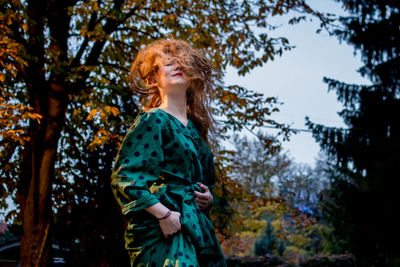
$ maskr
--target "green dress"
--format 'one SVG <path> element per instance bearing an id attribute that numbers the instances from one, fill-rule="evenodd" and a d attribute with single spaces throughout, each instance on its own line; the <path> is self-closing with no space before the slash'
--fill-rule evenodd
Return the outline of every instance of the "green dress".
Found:
<path id="1" fill-rule="evenodd" d="M 194 190 L 202 191 L 197 182 L 203 183 L 212 190 L 215 180 L 213 156 L 211 149 L 201 136 L 193 122 L 189 120 L 186 126 L 173 116 L 161 109 L 154 108 L 145 112 L 141 112 L 128 132 L 121 146 L 116 159 L 111 181 L 113 192 L 121 207 L 122 212 L 129 222 L 125 234 L 125 247 L 131 256 L 131 266 L 227 266 L 207 210 L 200 210 L 195 198 Z M 181 230 L 169 238 L 163 236 L 158 220 L 144 209 L 159 202 L 171 210 L 181 212 Z"/>

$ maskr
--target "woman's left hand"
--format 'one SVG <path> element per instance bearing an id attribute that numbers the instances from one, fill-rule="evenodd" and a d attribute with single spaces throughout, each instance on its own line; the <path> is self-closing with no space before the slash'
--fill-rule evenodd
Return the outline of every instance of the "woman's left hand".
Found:
<path id="1" fill-rule="evenodd" d="M 194 192 L 196 196 L 196 200 L 200 209 L 202 210 L 208 207 L 212 204 L 213 200 L 213 197 L 208 187 L 207 186 L 200 183 L 198 183 L 199 187 L 203 190 L 203 193 L 196 191 Z"/>

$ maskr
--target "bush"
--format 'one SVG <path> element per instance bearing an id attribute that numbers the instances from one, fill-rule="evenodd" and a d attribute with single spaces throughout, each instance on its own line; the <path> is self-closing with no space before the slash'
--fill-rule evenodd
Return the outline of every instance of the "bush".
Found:
<path id="1" fill-rule="evenodd" d="M 287 262 L 281 257 L 276 255 L 270 254 L 262 256 L 249 256 L 243 257 L 231 256 L 226 258 L 227 266 L 232 267 L 241 267 L 245 266 L 258 267 L 266 267 L 264 266 L 273 267 L 325 267 L 351 267 L 356 266 L 354 256 L 350 254 L 334 255 L 325 255 L 319 254 L 309 258 L 298 265 L 294 265 Z"/>
<path id="2" fill-rule="evenodd" d="M 282 258 L 280 256 L 269 254 L 262 256 L 251 256 L 241 257 L 233 256 L 229 257 L 226 259 L 227 263 L 227 266 L 232 267 L 237 267 L 248 266 L 257 267 L 270 266 L 268 267 L 277 266 L 284 266 Z"/>
<path id="3" fill-rule="evenodd" d="M 326 255 L 318 254 L 308 259 L 307 261 L 300 264 L 300 267 L 351 267 L 356 265 L 354 256 L 350 254 L 334 255 Z"/>

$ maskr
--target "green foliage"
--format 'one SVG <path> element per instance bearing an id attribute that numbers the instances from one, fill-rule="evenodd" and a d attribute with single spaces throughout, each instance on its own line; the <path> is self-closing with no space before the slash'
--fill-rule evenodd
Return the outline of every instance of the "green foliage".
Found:
<path id="1" fill-rule="evenodd" d="M 230 176 L 240 184 L 240 188 L 235 190 L 240 192 L 243 197 L 231 200 L 230 205 L 233 211 L 231 220 L 234 233 L 222 244 L 224 252 L 230 256 L 240 256 L 272 254 L 281 255 L 283 260 L 295 264 L 302 258 L 327 251 L 327 244 L 325 234 L 328 230 L 327 226 L 319 220 L 320 211 L 319 194 L 325 190 L 325 173 L 321 170 L 323 166 L 321 161 L 315 169 L 293 163 L 286 155 L 279 151 L 270 151 L 263 147 L 262 139 L 251 139 L 247 137 L 234 136 L 232 140 L 235 147 L 235 153 L 230 154 Z M 264 134 L 264 138 L 274 138 Z"/>
<path id="2" fill-rule="evenodd" d="M 278 247 L 277 246 L 277 251 L 278 255 L 282 256 L 282 255 L 286 249 L 286 245 L 284 241 L 283 240 L 279 240 Z"/>
<path id="3" fill-rule="evenodd" d="M 332 128 L 312 123 L 307 118 L 307 122 L 315 138 L 329 155 L 330 165 L 330 190 L 324 193 L 324 215 L 334 227 L 334 236 L 332 236 L 331 248 L 339 252 L 351 251 L 356 255 L 358 266 L 395 266 L 400 258 L 398 243 L 400 232 L 396 222 L 397 214 L 397 205 L 400 201 L 397 190 L 398 183 L 396 175 L 400 161 L 399 121 L 397 115 L 400 106 L 399 91 L 399 55 L 398 44 L 400 39 L 399 22 L 399 13 L 400 3 L 396 1 L 383 1 L 347 0 L 342 2 L 352 15 L 341 18 L 341 27 L 332 31 L 338 38 L 347 42 L 360 52 L 364 64 L 359 70 L 360 74 L 370 79 L 373 85 L 360 85 L 348 84 L 333 79 L 323 78 L 330 90 L 336 91 L 338 100 L 343 103 L 344 109 L 339 113 L 348 127 L 344 129 Z"/>
<path id="4" fill-rule="evenodd" d="M 257 256 L 261 256 L 267 254 L 277 253 L 278 245 L 277 235 L 271 223 L 271 220 L 267 220 L 267 224 L 263 234 L 257 239 L 254 245 L 254 249 L 256 257 Z M 281 251 L 283 247 L 282 245 L 281 249 Z"/>

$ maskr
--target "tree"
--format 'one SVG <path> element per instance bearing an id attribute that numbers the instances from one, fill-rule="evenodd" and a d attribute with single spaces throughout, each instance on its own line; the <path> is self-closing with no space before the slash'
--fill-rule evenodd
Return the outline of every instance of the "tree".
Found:
<path id="1" fill-rule="evenodd" d="M 314 168 L 305 164 L 297 164 L 292 161 L 290 165 L 278 178 L 278 186 L 281 195 L 285 196 L 285 199 L 291 207 L 307 212 L 316 216 L 320 216 L 319 201 L 319 193 L 325 188 L 324 181 L 326 178 L 326 174 L 318 169 L 318 164 L 316 168 Z"/>
<path id="2" fill-rule="evenodd" d="M 262 234 L 260 238 L 257 239 L 254 245 L 255 255 L 260 256 L 262 256 L 267 254 L 271 254 L 276 251 L 277 251 L 278 245 L 277 235 L 275 232 L 274 228 L 271 224 L 271 220 L 268 220 L 267 223 L 266 227 L 263 234 Z"/>
<path id="3" fill-rule="evenodd" d="M 348 127 L 344 129 L 334 128 L 313 123 L 307 119 L 307 123 L 315 138 L 329 155 L 333 166 L 331 170 L 331 188 L 328 192 L 324 208 L 325 214 L 332 224 L 337 238 L 336 245 L 337 250 L 354 252 L 360 266 L 396 266 L 400 259 L 400 250 L 398 244 L 400 233 L 396 220 L 399 200 L 397 175 L 400 162 L 400 137 L 399 132 L 400 126 L 397 114 L 400 107 L 399 90 L 400 72 L 399 74 L 400 3 L 396 1 L 341 0 L 345 8 L 350 12 L 350 16 L 340 18 L 341 27 L 332 32 L 342 41 L 345 41 L 354 47 L 361 54 L 364 65 L 359 69 L 360 75 L 370 78 L 372 85 L 359 85 L 349 84 L 324 77 L 324 82 L 328 84 L 329 90 L 335 90 L 339 101 L 343 103 L 344 109 L 339 113 Z"/>
<path id="4" fill-rule="evenodd" d="M 273 136 L 260 132 L 256 135 L 263 138 L 251 138 L 234 135 L 231 140 L 235 148 L 229 156 L 230 167 L 226 169 L 235 186 L 230 194 L 229 205 L 232 211 L 229 230 L 232 232 L 222 244 L 225 254 L 238 256 L 259 255 L 267 253 L 273 253 L 281 255 L 287 260 L 291 261 L 295 258 L 323 252 L 325 248 L 325 239 L 323 234 L 327 227 L 320 220 L 320 206 L 318 195 L 324 188 L 321 182 L 325 180 L 325 174 L 320 170 L 320 166 L 314 169 L 310 167 L 293 162 L 288 156 L 279 149 L 271 150 L 269 146 L 265 146 L 264 140 L 276 140 Z"/>
<path id="5" fill-rule="evenodd" d="M 295 23 L 306 19 L 308 13 L 320 18 L 323 24 L 330 21 L 321 14 L 314 11 L 301 0 L 278 0 L 266 3 L 262 1 L 133 1 L 115 0 L 93 1 L 16 0 L 8 1 L 1 0 L 0 5 L 1 23 L 5 38 L 1 45 L 1 90 L 9 95 L 5 103 L 16 103 L 29 109 L 33 117 L 24 125 L 10 124 L 11 131 L 23 126 L 23 136 L 28 137 L 23 144 L 3 135 L 1 140 L 2 150 L 2 164 L 7 167 L 4 182 L 12 191 L 6 192 L 6 196 L 14 194 L 17 187 L 18 220 L 22 221 L 24 232 L 21 242 L 21 265 L 46 265 L 51 246 L 53 227 L 53 212 L 68 212 L 79 207 L 108 203 L 111 195 L 107 186 L 113 157 L 123 134 L 137 111 L 138 97 L 128 93 L 127 76 L 131 62 L 142 45 L 171 33 L 176 37 L 190 41 L 195 47 L 204 51 L 221 70 L 232 64 L 242 75 L 259 66 L 292 47 L 284 37 L 273 38 L 266 32 L 275 28 L 266 21 L 268 16 L 285 14 L 292 10 L 300 11 L 302 15 L 291 19 L 289 23 Z M 217 89 L 216 114 L 223 114 L 227 120 L 221 129 L 221 135 L 230 129 L 239 130 L 245 127 L 253 128 L 262 125 L 271 125 L 289 133 L 286 127 L 267 118 L 273 110 L 274 98 L 268 98 L 237 86 L 224 86 L 221 82 Z M 9 56 L 8 49 L 17 46 L 16 56 Z M 92 187 L 98 184 L 104 196 Z M 97 202 L 92 202 L 94 196 Z"/>

